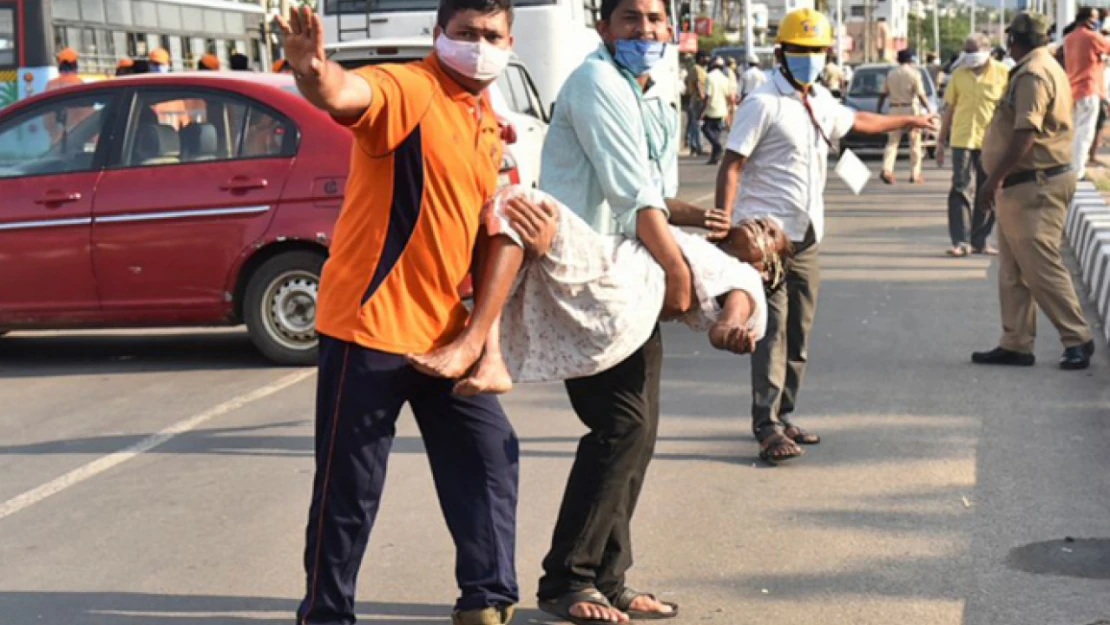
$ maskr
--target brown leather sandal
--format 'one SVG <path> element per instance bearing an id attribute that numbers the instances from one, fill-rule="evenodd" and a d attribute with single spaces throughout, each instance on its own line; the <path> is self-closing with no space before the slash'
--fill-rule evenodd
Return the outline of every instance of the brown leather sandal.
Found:
<path id="1" fill-rule="evenodd" d="M 818 445 L 821 441 L 820 436 L 805 430 L 798 426 L 792 425 L 784 429 L 784 435 L 799 445 Z"/>
<path id="2" fill-rule="evenodd" d="M 770 464 L 776 466 L 781 463 L 804 455 L 805 451 L 798 444 L 781 433 L 775 432 L 760 442 L 761 450 L 759 455 L 761 459 Z"/>

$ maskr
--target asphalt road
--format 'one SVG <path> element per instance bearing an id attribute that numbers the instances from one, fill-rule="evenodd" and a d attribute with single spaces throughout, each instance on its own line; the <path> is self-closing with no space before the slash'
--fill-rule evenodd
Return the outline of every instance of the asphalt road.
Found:
<path id="1" fill-rule="evenodd" d="M 885 187 L 874 180 L 859 198 L 834 179 L 829 186 L 829 233 L 822 251 L 823 284 L 813 342 L 812 364 L 797 419 L 826 439 L 796 464 L 771 469 L 759 463 L 746 416 L 750 399 L 747 359 L 712 351 L 705 337 L 676 326 L 665 330 L 664 414 L 657 451 L 633 530 L 638 553 L 629 583 L 681 603 L 681 623 L 739 624 L 1088 625 L 1110 617 L 1110 370 L 1103 342 L 1091 371 L 1072 373 L 1058 371 L 1059 338 L 1043 317 L 1034 369 L 978 369 L 967 363 L 971 350 L 993 347 L 1000 333 L 994 272 L 989 259 L 944 257 L 946 173 L 930 168 L 923 186 Z M 0 625 L 192 625 L 289 623 L 302 589 L 301 554 L 312 468 L 313 371 L 271 368 L 254 353 L 242 331 L 185 331 L 16 334 L 0 339 Z M 360 578 L 360 619 L 373 623 L 445 624 L 454 595 L 451 542 L 439 514 L 420 440 L 411 418 L 401 418 L 382 510 Z M 504 400 L 523 443 L 518 565 L 524 599 L 518 622 L 548 622 L 534 608 L 536 580 L 577 438 L 583 433 L 559 385 L 521 386 Z M 714 169 L 691 161 L 683 165 L 684 198 L 705 200 Z"/>

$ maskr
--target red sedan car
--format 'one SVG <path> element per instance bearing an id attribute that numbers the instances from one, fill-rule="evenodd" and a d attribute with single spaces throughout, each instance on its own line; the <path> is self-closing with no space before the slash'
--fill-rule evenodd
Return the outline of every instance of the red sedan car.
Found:
<path id="1" fill-rule="evenodd" d="M 0 113 L 0 330 L 246 324 L 253 342 L 265 356 L 281 364 L 310 364 L 316 359 L 315 304 L 319 275 L 342 200 L 352 136 L 300 96 L 289 76 L 239 73 L 202 73 L 170 75 L 143 75 L 65 88 L 20 101 Z M 502 180 L 513 178 L 511 158 L 506 158 Z"/>

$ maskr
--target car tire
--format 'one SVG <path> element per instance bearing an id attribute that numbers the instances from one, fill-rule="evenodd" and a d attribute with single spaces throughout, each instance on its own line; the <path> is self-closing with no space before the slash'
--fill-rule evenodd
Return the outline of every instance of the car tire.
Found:
<path id="1" fill-rule="evenodd" d="M 322 268 L 325 258 L 323 254 L 306 251 L 282 253 L 264 262 L 249 279 L 243 303 L 244 318 L 252 342 L 263 355 L 277 364 L 300 366 L 315 364 L 317 360 L 318 340 L 315 329 L 316 311 L 316 297 Z"/>

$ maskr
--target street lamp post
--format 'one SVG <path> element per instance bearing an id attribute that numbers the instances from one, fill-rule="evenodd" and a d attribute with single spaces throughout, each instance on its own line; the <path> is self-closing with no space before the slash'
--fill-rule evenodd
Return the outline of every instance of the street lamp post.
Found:
<path id="1" fill-rule="evenodd" d="M 941 46 L 939 38 L 939 0 L 934 0 L 933 23 L 935 53 L 939 59 L 940 58 L 941 52 Z"/>

